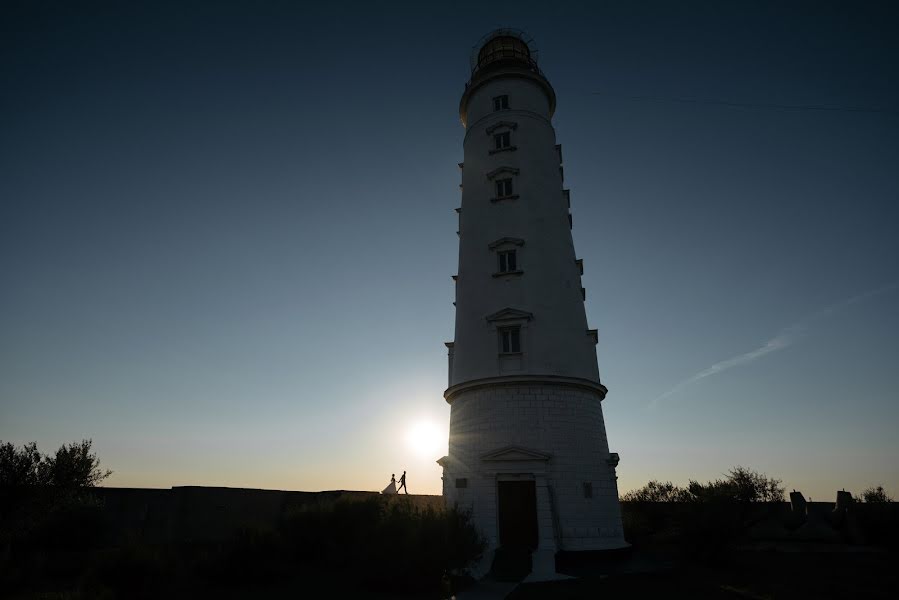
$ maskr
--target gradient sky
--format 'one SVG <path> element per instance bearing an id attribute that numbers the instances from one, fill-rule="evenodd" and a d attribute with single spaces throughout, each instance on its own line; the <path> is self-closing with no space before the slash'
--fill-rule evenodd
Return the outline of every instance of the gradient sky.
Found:
<path id="1" fill-rule="evenodd" d="M 610 391 L 604 409 L 611 449 L 620 453 L 620 491 L 656 480 L 715 479 L 737 463 L 760 470 L 819 500 L 880 483 L 899 496 L 899 106 L 897 13 L 885 3 L 698 2 L 365 4 L 309 8 L 297 2 L 126 3 L 39 1 L 3 2 L 0 38 L 0 439 L 53 449 L 62 442 L 91 437 L 114 486 L 216 485 L 289 489 L 381 489 L 393 473 L 408 469 L 411 492 L 438 493 L 448 420 L 445 341 L 453 339 L 453 283 L 463 130 L 457 112 L 473 44 L 496 26 L 522 27 L 537 40 L 542 67 L 559 96 L 555 123 L 571 194 L 576 250 L 585 263 L 588 321 L 600 330 L 599 370 Z M 433 448 L 409 445 L 409 431 L 431 422 Z"/>

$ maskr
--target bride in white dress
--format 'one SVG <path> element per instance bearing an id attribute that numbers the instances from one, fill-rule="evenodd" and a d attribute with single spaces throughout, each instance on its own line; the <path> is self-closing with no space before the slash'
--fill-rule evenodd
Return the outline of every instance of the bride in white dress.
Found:
<path id="1" fill-rule="evenodd" d="M 397 493 L 396 486 L 395 474 L 392 474 L 390 484 L 383 490 L 382 490 L 381 494 L 388 495 L 395 494 Z"/>

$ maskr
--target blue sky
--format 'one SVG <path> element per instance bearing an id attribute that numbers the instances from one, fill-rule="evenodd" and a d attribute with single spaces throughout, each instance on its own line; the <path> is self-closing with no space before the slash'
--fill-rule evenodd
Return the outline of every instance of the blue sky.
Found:
<path id="1" fill-rule="evenodd" d="M 437 493 L 447 425 L 445 342 L 453 337 L 452 280 L 457 258 L 456 214 L 463 133 L 457 110 L 472 44 L 496 26 L 523 27 L 538 41 L 541 64 L 559 96 L 555 123 L 571 191 L 575 246 L 585 265 L 588 321 L 600 331 L 600 373 L 610 392 L 604 406 L 610 444 L 622 457 L 619 473 L 622 492 L 653 478 L 679 482 L 717 477 L 736 464 L 757 468 L 818 499 L 880 483 L 898 494 L 899 288 L 899 92 L 894 10 L 876 3 L 695 3 L 483 4 L 354 6 L 308 9 L 292 2 L 136 4 L 5 3 L 0 34 L 0 440 L 37 441 L 44 448 L 90 436 L 118 486 L 220 485 L 293 489 L 381 489 L 392 473 L 408 469 L 411 491 Z M 409 443 L 410 431 L 422 431 L 443 441 Z"/>

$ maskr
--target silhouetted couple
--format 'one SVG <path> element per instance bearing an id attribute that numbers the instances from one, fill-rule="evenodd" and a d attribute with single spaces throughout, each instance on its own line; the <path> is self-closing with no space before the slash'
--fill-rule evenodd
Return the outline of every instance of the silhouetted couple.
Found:
<path id="1" fill-rule="evenodd" d="M 399 481 L 399 488 L 397 486 L 397 482 L 395 478 L 395 474 L 392 474 L 390 484 L 380 493 L 387 495 L 393 494 L 397 494 L 400 488 L 408 495 L 408 491 L 406 487 L 406 472 L 404 471 Z"/>

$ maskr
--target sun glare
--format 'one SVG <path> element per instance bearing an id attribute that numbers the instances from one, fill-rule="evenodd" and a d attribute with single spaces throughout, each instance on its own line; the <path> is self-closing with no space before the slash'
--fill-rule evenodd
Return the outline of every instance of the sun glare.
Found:
<path id="1" fill-rule="evenodd" d="M 435 460 L 440 457 L 441 449 L 445 446 L 446 438 L 446 433 L 436 426 L 433 422 L 427 421 L 421 421 L 414 424 L 407 430 L 406 437 L 407 444 L 411 451 L 419 458 L 432 458 Z"/>

